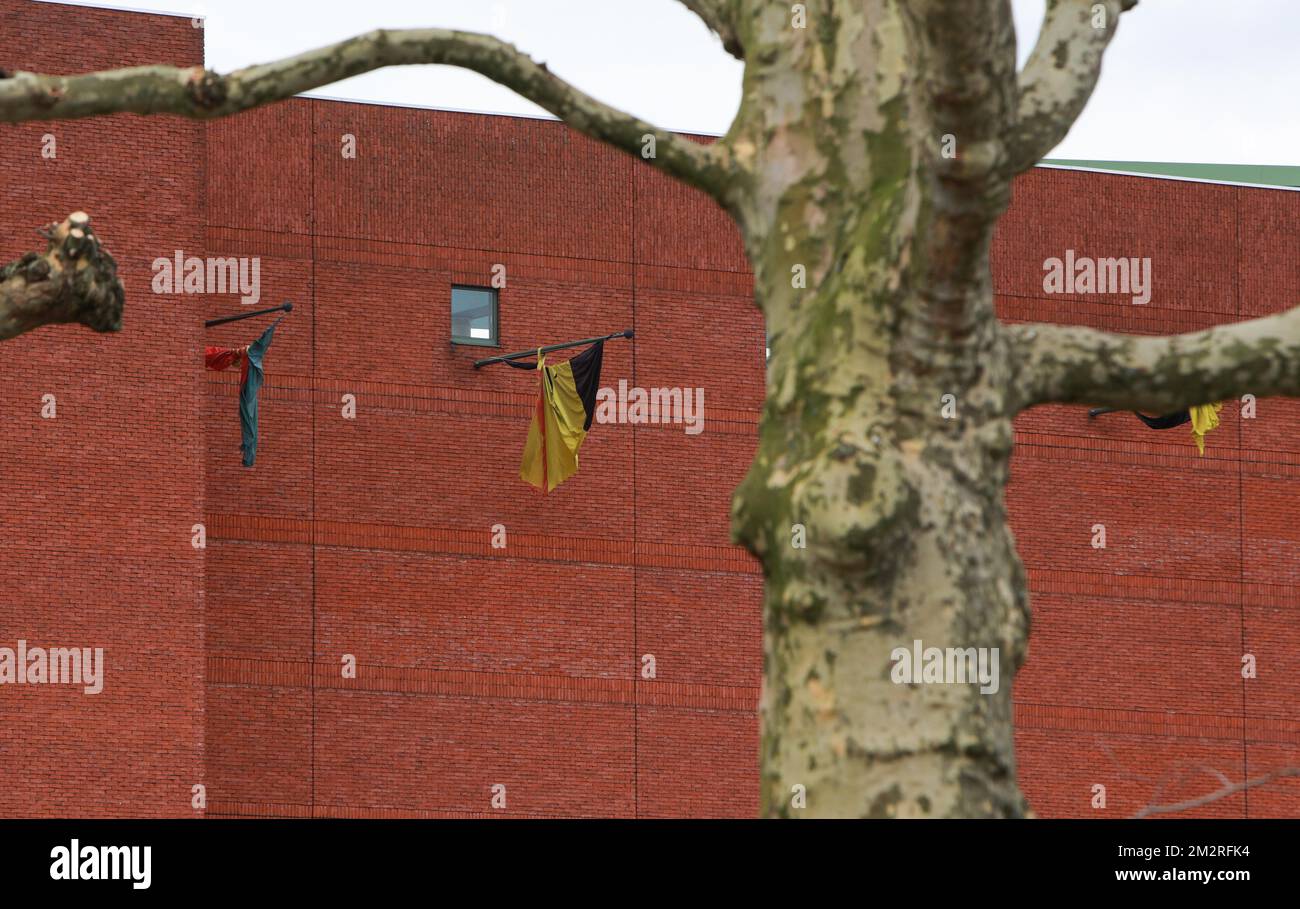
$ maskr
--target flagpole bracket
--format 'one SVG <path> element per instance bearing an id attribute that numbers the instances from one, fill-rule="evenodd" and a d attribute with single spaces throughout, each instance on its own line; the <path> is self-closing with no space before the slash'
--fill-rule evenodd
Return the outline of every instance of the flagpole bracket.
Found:
<path id="1" fill-rule="evenodd" d="M 205 328 L 210 328 L 219 325 L 282 311 L 288 313 L 292 311 L 293 304 L 287 301 L 279 306 L 266 309 L 208 320 L 204 324 Z"/>
<path id="2" fill-rule="evenodd" d="M 635 329 L 629 328 L 620 332 L 616 332 L 606 335 L 524 350 L 509 354 L 494 356 L 475 361 L 472 365 L 475 370 L 487 365 L 535 356 L 563 349 L 587 345 L 619 338 L 633 339 Z"/>

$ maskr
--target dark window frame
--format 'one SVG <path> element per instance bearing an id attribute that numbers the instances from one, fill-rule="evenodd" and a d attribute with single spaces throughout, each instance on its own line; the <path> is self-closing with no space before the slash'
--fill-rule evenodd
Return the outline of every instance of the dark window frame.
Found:
<path id="1" fill-rule="evenodd" d="M 500 297 L 498 288 L 486 286 L 463 284 L 452 284 L 449 299 L 449 329 L 451 344 L 458 345 L 500 348 Z M 451 322 L 454 317 L 454 298 L 456 290 L 464 290 L 490 293 L 491 299 L 490 338 L 457 337 L 450 328 Z"/>

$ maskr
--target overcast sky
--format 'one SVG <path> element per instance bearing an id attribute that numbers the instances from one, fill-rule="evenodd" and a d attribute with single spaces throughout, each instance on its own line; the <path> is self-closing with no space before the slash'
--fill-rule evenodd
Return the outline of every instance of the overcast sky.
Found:
<path id="1" fill-rule="evenodd" d="M 489 32 L 508 40 L 590 94 L 665 128 L 719 134 L 725 131 L 739 104 L 741 66 L 678 0 L 162 0 L 104 1 L 84 4 L 204 15 L 207 64 L 222 71 L 289 55 L 378 27 L 442 27 Z M 1143 0 L 1125 19 L 1107 54 L 1100 84 L 1078 124 L 1051 157 L 1113 160 L 1296 165 L 1300 143 L 1300 52 L 1300 0 Z M 449 67 L 398 67 L 356 77 L 315 93 L 331 97 L 478 111 L 545 115 L 538 108 L 482 77 Z M 1022 62 L 1029 51 L 1042 16 L 1043 0 L 1014 0 Z"/>

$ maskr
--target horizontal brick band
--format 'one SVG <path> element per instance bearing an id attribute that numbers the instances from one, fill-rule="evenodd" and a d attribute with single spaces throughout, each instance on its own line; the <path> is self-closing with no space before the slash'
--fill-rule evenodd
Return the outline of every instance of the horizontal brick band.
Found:
<path id="1" fill-rule="evenodd" d="M 1119 440 L 1084 434 L 1073 435 L 1015 431 L 1015 457 L 1064 462 L 1089 462 L 1110 465 L 1126 463 L 1192 469 L 1236 477 L 1239 463 L 1245 476 L 1300 477 L 1300 452 L 1271 449 L 1238 448 L 1235 433 L 1209 434 L 1204 456 L 1198 455 L 1189 434 L 1154 434 L 1150 441 Z"/>
<path id="2" fill-rule="evenodd" d="M 554 812 L 535 813 L 504 810 L 498 811 L 477 811 L 458 809 L 441 809 L 381 806 L 373 807 L 320 804 L 312 805 L 295 803 L 257 803 L 214 799 L 209 802 L 205 816 L 209 818 L 240 818 L 245 817 L 278 818 L 419 819 L 495 819 L 555 817 L 559 816 L 582 817 L 587 815 L 558 815 Z"/>
<path id="3" fill-rule="evenodd" d="M 1061 324 L 1084 325 L 1104 330 L 1121 330 L 1126 333 L 1167 335 L 1199 330 L 1217 324 L 1235 321 L 1242 316 L 1234 308 L 1188 309 L 1189 301 L 1180 300 L 1178 308 L 1157 304 L 1133 305 L 1129 295 L 1087 295 L 1053 294 L 1048 297 L 1019 294 L 994 288 L 999 319 L 1007 323 L 1029 322 L 1049 322 Z"/>
<path id="4" fill-rule="evenodd" d="M 541 281 L 632 289 L 632 264 L 625 260 L 540 255 L 502 250 L 474 249 L 378 240 L 356 237 L 316 235 L 314 255 L 318 261 L 444 272 L 459 280 L 477 280 L 490 273 L 494 265 L 506 263 L 512 280 Z M 636 266 L 636 286 L 638 290 L 668 290 L 747 298 L 753 297 L 753 276 L 745 271 L 641 263 Z M 302 234 L 208 225 L 206 232 L 207 251 L 214 255 L 308 259 L 313 256 L 312 237 Z"/>
<path id="5" fill-rule="evenodd" d="M 1027 568 L 1028 585 L 1031 594 L 1056 594 L 1072 597 L 1098 597 L 1128 601 L 1183 601 L 1193 592 L 1197 601 L 1229 606 L 1235 609 L 1239 606 L 1241 584 L 1236 578 L 1211 580 L 1192 579 L 1179 575 L 1125 575 L 1096 572 Z"/>
<path id="6" fill-rule="evenodd" d="M 749 574 L 758 574 L 762 566 L 740 547 L 698 544 L 582 538 L 518 532 L 510 533 L 508 549 L 493 549 L 488 531 L 404 526 L 230 514 L 208 514 L 205 519 L 209 538 L 218 540 L 294 544 L 347 548 L 471 555 L 500 559 L 512 558 L 667 568 Z"/>
<path id="7" fill-rule="evenodd" d="M 255 256 L 310 259 L 312 250 L 312 241 L 310 235 L 287 232 L 221 227 L 207 225 L 205 233 L 207 254 L 217 256 Z"/>
<path id="8" fill-rule="evenodd" d="M 1237 459 L 1242 453 L 1236 446 L 1235 434 L 1222 433 L 1209 435 L 1205 456 L 1199 456 L 1189 433 L 1152 433 L 1149 440 L 1113 439 L 1081 432 L 1077 435 L 1058 434 L 1017 430 L 1014 434 L 1014 457 L 1057 461 L 1086 462 L 1110 465 L 1129 462 L 1153 466 L 1175 467 L 1237 476 Z M 1260 452 L 1265 455 L 1286 458 L 1287 452 Z M 1300 468 L 1300 452 L 1294 456 L 1296 465 Z M 1088 423 L 1081 423 L 1081 430 L 1086 429 Z"/>
<path id="9" fill-rule="evenodd" d="M 342 394 L 355 394 L 359 408 L 416 413 L 441 413 L 458 415 L 508 417 L 527 421 L 536 403 L 535 395 L 475 390 L 443 386 L 419 386 L 390 383 L 320 378 L 291 374 L 276 374 L 262 387 L 262 395 L 268 399 L 341 405 Z M 708 406 L 703 433 L 715 432 L 754 435 L 760 418 L 759 410 Z M 208 395 L 233 398 L 239 395 L 239 375 L 233 371 L 229 373 L 207 372 Z M 683 425 L 678 423 L 642 423 L 637 428 L 683 431 Z"/>
<path id="10" fill-rule="evenodd" d="M 1036 729 L 1217 740 L 1236 743 L 1243 742 L 1243 721 L 1241 715 L 1199 714 L 1151 710 L 1096 708 L 1017 702 L 1013 705 L 1015 729 Z M 1246 726 L 1245 742 L 1255 744 L 1267 743 L 1300 744 L 1300 721 L 1251 715 Z"/>
<path id="11" fill-rule="evenodd" d="M 1056 594 L 1073 597 L 1097 597 L 1135 602 L 1186 602 L 1190 600 L 1230 607 L 1235 611 L 1242 603 L 1259 606 L 1288 606 L 1294 603 L 1294 590 L 1290 585 L 1243 582 L 1231 577 L 1211 580 L 1175 575 L 1115 574 L 1096 572 L 1027 568 L 1028 585 L 1031 595 Z"/>
<path id="12" fill-rule="evenodd" d="M 326 689 L 441 696 L 599 704 L 611 706 L 639 705 L 749 713 L 757 711 L 759 689 L 749 687 L 503 672 L 485 672 L 360 665 L 356 679 L 343 679 L 339 663 L 315 663 L 315 687 Z M 1095 708 L 1016 701 L 1013 708 L 1016 729 L 1046 729 L 1234 741 L 1243 740 L 1242 716 L 1131 709 Z M 207 659 L 207 682 L 211 685 L 250 685 L 266 687 L 308 687 L 312 663 L 212 656 Z M 1300 743 L 1300 723 L 1288 718 L 1251 715 L 1245 740 L 1250 743 Z"/>
<path id="13" fill-rule="evenodd" d="M 639 705 L 754 713 L 757 708 L 759 689 L 749 687 L 606 678 L 578 677 L 510 672 L 486 672 L 358 665 L 356 679 L 343 678 L 339 663 L 315 663 L 315 688 L 452 697 L 507 699 L 611 705 Z M 312 663 L 212 656 L 207 659 L 207 683 L 213 685 L 251 685 L 265 687 L 308 687 Z"/>

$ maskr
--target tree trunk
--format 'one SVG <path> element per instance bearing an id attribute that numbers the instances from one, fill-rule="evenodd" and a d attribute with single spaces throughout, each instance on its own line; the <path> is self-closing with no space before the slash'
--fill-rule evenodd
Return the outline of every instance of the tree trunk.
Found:
<path id="1" fill-rule="evenodd" d="M 758 454 L 733 503 L 734 535 L 764 562 L 767 583 L 762 748 L 764 814 L 771 816 L 1021 816 L 1027 811 L 1016 780 L 1011 721 L 1011 678 L 1023 659 L 1029 622 L 1024 577 L 1007 524 L 1003 500 L 1012 437 L 1004 345 L 994 317 L 988 254 L 992 227 L 1006 203 L 1007 189 L 979 165 L 990 149 L 977 144 L 950 161 L 941 155 L 942 129 L 928 96 L 942 75 L 914 71 L 927 54 L 927 27 L 890 3 L 840 4 L 836 30 L 801 31 L 765 14 L 742 36 L 748 59 L 745 103 L 764 113 L 753 134 L 732 137 L 737 153 L 753 154 L 757 184 L 736 212 L 755 270 L 757 303 L 766 313 L 772 352 Z M 896 647 L 911 651 L 918 640 L 922 648 L 985 648 L 998 653 L 998 685 L 898 683 L 892 679 Z M 760 48 L 770 42 L 783 46 L 768 68 Z"/>
<path id="2" fill-rule="evenodd" d="M 1165 412 L 1241 394 L 1300 396 L 1300 310 L 1175 337 L 1130 337 L 1074 326 L 998 325 L 988 264 L 992 229 L 1008 203 L 1010 180 L 1059 143 L 1089 99 L 1119 20 L 1137 0 L 1049 0 L 1036 45 L 1019 74 L 1009 0 L 683 0 L 745 65 L 742 105 L 727 135 L 711 145 L 672 134 L 597 102 L 506 43 L 483 35 L 435 29 L 383 30 L 225 76 L 195 68 L 157 66 L 65 77 L 0 71 L 0 122 L 83 117 L 122 111 L 209 118 L 229 115 L 385 66 L 430 63 L 464 66 L 508 86 L 585 134 L 623 150 L 714 197 L 740 225 L 771 339 L 768 392 L 756 458 L 733 503 L 733 535 L 763 561 L 767 579 L 762 804 L 767 815 L 1018 816 L 1028 811 L 1017 787 L 1012 744 L 1011 682 L 1023 659 L 1028 628 L 1026 581 L 1007 526 L 1003 500 L 1015 413 L 1043 402 L 1088 403 Z M 0 341 L 50 321 L 79 321 L 103 331 L 120 325 L 121 291 L 113 266 L 79 213 L 59 227 L 49 250 L 0 269 Z M 997 683 L 950 678 L 950 654 L 983 653 Z M 943 653 L 939 675 L 916 682 L 907 656 L 917 648 Z"/>

